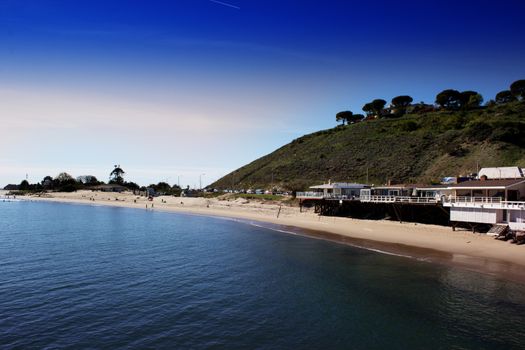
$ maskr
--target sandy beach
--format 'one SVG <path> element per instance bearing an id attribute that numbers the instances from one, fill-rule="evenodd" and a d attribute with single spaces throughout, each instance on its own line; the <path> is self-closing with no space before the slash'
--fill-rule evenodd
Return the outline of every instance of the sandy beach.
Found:
<path id="1" fill-rule="evenodd" d="M 157 197 L 152 201 L 129 193 L 111 193 L 84 191 L 69 193 L 51 193 L 40 196 L 24 197 L 31 200 L 114 206 L 195 214 L 239 219 L 244 221 L 253 222 L 282 230 L 317 238 L 330 240 L 361 247 L 415 258 L 427 261 L 454 265 L 519 281 L 525 282 L 525 247 L 496 240 L 492 237 L 467 231 L 454 231 L 449 227 L 388 221 L 364 220 L 336 217 L 317 216 L 312 209 L 300 212 L 298 207 L 286 206 L 275 203 L 267 203 L 239 198 L 235 200 L 227 200 L 165 196 Z"/>

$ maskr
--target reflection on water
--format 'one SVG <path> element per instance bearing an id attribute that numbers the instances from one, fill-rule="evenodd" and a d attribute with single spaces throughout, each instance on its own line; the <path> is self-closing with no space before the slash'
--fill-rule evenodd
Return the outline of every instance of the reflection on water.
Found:
<path id="1" fill-rule="evenodd" d="M 458 268 L 439 265 L 274 231 L 229 220 L 128 209 L 42 203 L 13 202 L 0 205 L 0 311 L 0 344 L 9 347 L 70 347 L 114 348 L 125 347 L 184 348 L 316 348 L 463 349 L 482 348 L 499 349 L 522 348 L 525 344 L 516 326 L 525 322 L 525 302 L 522 285 Z"/>

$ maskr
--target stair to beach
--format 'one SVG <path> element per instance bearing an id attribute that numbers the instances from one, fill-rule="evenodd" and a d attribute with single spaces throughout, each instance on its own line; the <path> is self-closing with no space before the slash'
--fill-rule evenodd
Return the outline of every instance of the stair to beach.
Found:
<path id="1" fill-rule="evenodd" d="M 487 233 L 487 235 L 498 236 L 505 234 L 509 228 L 508 225 L 498 224 L 494 224 Z"/>

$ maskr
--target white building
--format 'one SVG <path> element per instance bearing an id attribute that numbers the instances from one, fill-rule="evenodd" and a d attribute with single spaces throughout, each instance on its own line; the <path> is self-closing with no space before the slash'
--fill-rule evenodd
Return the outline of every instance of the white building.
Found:
<path id="1" fill-rule="evenodd" d="M 449 186 L 451 193 L 444 201 L 443 205 L 450 208 L 450 222 L 464 222 L 475 224 L 507 225 L 511 230 L 518 231 L 525 231 L 525 178 L 507 179 L 486 179 L 487 175 L 480 180 L 473 180 Z M 490 174 L 490 171 L 483 174 Z"/>
<path id="2" fill-rule="evenodd" d="M 346 199 L 350 200 L 359 198 L 361 190 L 370 187 L 369 185 L 351 183 L 333 182 L 335 183 L 330 183 L 308 187 L 313 191 L 303 192 L 298 192 L 295 196 L 299 199 Z"/>
<path id="3" fill-rule="evenodd" d="M 490 168 L 483 168 L 479 171 L 478 178 L 495 179 L 518 179 L 524 177 L 523 170 L 518 167 L 494 167 Z"/>
<path id="4" fill-rule="evenodd" d="M 400 203 L 423 204 L 434 204 L 442 202 L 442 197 L 449 194 L 448 186 L 440 185 L 418 185 L 412 184 L 410 185 L 395 185 L 375 186 L 371 188 L 361 190 L 360 199 L 362 202 L 385 203 Z"/>

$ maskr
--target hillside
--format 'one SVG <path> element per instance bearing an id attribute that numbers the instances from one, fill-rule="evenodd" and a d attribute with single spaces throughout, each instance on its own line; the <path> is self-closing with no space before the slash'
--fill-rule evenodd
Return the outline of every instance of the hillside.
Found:
<path id="1" fill-rule="evenodd" d="M 368 176 L 368 183 L 382 184 L 389 180 L 408 183 L 433 183 L 443 177 L 476 172 L 477 167 L 525 165 L 525 102 L 515 102 L 469 111 L 439 111 L 420 114 L 410 114 L 394 119 L 379 119 L 337 127 L 303 136 L 267 155 L 225 176 L 208 187 L 215 188 L 268 188 L 272 186 L 283 189 L 297 190 L 328 181 L 366 182 Z"/>

